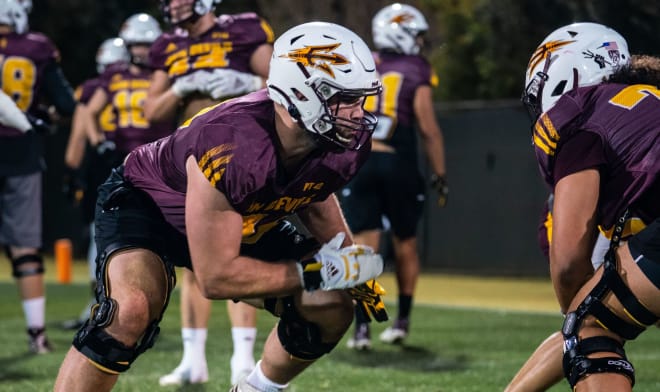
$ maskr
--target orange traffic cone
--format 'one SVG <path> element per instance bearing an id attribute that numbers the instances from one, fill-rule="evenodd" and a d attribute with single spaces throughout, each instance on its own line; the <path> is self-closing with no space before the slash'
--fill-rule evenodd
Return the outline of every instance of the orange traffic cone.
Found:
<path id="1" fill-rule="evenodd" d="M 71 283 L 72 277 L 72 244 L 71 240 L 67 238 L 55 240 L 54 252 L 55 254 L 55 261 L 58 283 L 67 284 Z"/>

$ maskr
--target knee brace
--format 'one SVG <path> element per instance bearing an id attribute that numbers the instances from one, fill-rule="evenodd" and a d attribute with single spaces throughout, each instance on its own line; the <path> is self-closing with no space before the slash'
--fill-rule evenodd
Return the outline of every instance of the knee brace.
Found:
<path id="1" fill-rule="evenodd" d="M 265 308 L 280 318 L 277 329 L 279 340 L 283 347 L 292 357 L 305 361 L 312 361 L 317 359 L 333 350 L 338 342 L 330 343 L 326 343 L 322 342 L 320 329 L 316 324 L 306 320 L 299 315 L 295 308 L 293 297 L 289 296 L 284 298 L 270 298 L 265 301 Z"/>
<path id="2" fill-rule="evenodd" d="M 12 273 L 13 277 L 18 279 L 30 276 L 39 275 L 43 274 L 45 270 L 44 268 L 43 259 L 40 255 L 34 254 L 28 254 L 15 258 L 11 257 L 12 269 Z M 28 263 L 34 263 L 37 265 L 29 268 L 18 268 L 22 265 Z"/>
<path id="3" fill-rule="evenodd" d="M 117 247 L 110 251 L 103 252 L 97 260 L 97 278 L 96 297 L 98 303 L 93 306 L 90 313 L 90 318 L 77 333 L 73 341 L 73 346 L 81 353 L 87 357 L 90 362 L 100 370 L 110 374 L 118 374 L 126 371 L 137 357 L 153 346 L 160 331 L 159 324 L 169 302 L 170 296 L 175 284 L 175 276 L 174 269 L 171 264 L 166 263 L 165 268 L 168 279 L 168 287 L 166 299 L 160 317 L 149 324 L 141 338 L 134 347 L 128 347 L 111 336 L 103 330 L 112 322 L 117 306 L 116 301 L 110 297 L 109 291 L 106 285 L 107 266 L 109 256 L 121 247 Z"/>
<path id="4" fill-rule="evenodd" d="M 579 340 L 578 335 L 580 326 L 585 317 L 589 315 L 596 317 L 601 325 L 626 340 L 633 340 L 648 326 L 657 322 L 658 318 L 644 306 L 638 300 L 626 285 L 618 272 L 613 248 L 605 255 L 603 275 L 597 284 L 575 310 L 567 315 L 562 328 L 562 333 L 564 337 L 564 348 L 563 367 L 565 376 L 573 389 L 580 379 L 589 374 L 600 373 L 618 373 L 627 376 L 633 386 L 635 382 L 634 368 L 627 358 L 622 344 L 612 338 L 600 336 Z M 632 324 L 620 318 L 602 303 L 602 299 L 611 291 L 623 306 L 626 313 L 634 320 L 636 324 Z M 610 352 L 618 356 L 599 358 L 588 358 L 588 355 L 599 352 Z"/>

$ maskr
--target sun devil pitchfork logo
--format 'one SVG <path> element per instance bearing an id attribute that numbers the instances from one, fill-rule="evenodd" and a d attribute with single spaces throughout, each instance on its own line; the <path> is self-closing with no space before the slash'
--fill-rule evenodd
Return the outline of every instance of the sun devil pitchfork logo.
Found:
<path id="1" fill-rule="evenodd" d="M 404 13 L 394 16 L 390 21 L 390 23 L 395 24 L 401 24 L 407 22 L 408 22 L 414 19 L 413 15 L 409 13 Z"/>
<path id="2" fill-rule="evenodd" d="M 567 41 L 559 40 L 550 41 L 538 47 L 529 62 L 528 67 L 530 73 L 529 77 L 539 63 L 548 58 L 552 53 L 565 46 L 576 41 L 573 40 Z"/>
<path id="3" fill-rule="evenodd" d="M 287 58 L 291 61 L 301 63 L 303 66 L 316 68 L 328 74 L 334 79 L 335 75 L 331 66 L 345 65 L 350 63 L 347 58 L 340 54 L 332 52 L 342 44 L 340 43 L 335 43 L 335 44 L 315 46 L 307 46 L 300 48 L 279 56 L 283 58 Z"/>

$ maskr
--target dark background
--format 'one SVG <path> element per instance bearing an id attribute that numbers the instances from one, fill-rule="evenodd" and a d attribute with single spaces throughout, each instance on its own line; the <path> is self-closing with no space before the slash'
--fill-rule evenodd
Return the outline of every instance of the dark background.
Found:
<path id="1" fill-rule="evenodd" d="M 425 269 L 504 275 L 547 275 L 547 265 L 536 244 L 536 229 L 547 190 L 541 184 L 530 143 L 529 122 L 518 101 L 529 56 L 541 40 L 555 28 L 576 21 L 592 21 L 609 25 L 626 37 L 632 53 L 657 54 L 660 9 L 654 1 L 494 0 L 470 1 L 448 0 L 422 0 L 407 2 L 423 11 L 430 23 L 428 55 L 440 77 L 440 86 L 436 94 L 436 108 L 446 141 L 447 161 L 451 192 L 448 207 L 441 210 L 427 202 L 427 214 L 420 226 L 420 251 Z M 61 50 L 63 71 L 73 86 L 95 75 L 95 55 L 98 45 L 105 39 L 116 35 L 123 21 L 136 12 L 148 12 L 162 20 L 157 2 L 152 0 L 93 1 L 89 0 L 36 0 L 30 19 L 31 29 L 47 34 Z M 267 19 L 277 35 L 294 25 L 313 20 L 337 22 L 351 28 L 371 44 L 371 18 L 375 12 L 391 2 L 378 0 L 224 0 L 216 13 L 255 11 Z M 62 194 L 63 155 L 68 135 L 68 124 L 64 120 L 56 134 L 48 137 L 46 157 L 49 169 L 45 176 L 44 199 L 44 252 L 51 253 L 54 239 L 65 237 L 74 239 L 75 254 L 82 256 L 86 251 L 86 229 L 82 226 L 79 213 Z"/>

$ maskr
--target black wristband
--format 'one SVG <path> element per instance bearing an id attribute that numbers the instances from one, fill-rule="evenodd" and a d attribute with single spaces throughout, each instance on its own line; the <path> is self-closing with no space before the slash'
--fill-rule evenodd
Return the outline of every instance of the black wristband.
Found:
<path id="1" fill-rule="evenodd" d="M 321 271 L 322 264 L 313 258 L 308 259 L 299 261 L 299 262 L 302 265 L 304 289 L 308 291 L 316 290 L 320 288 L 322 282 Z"/>

